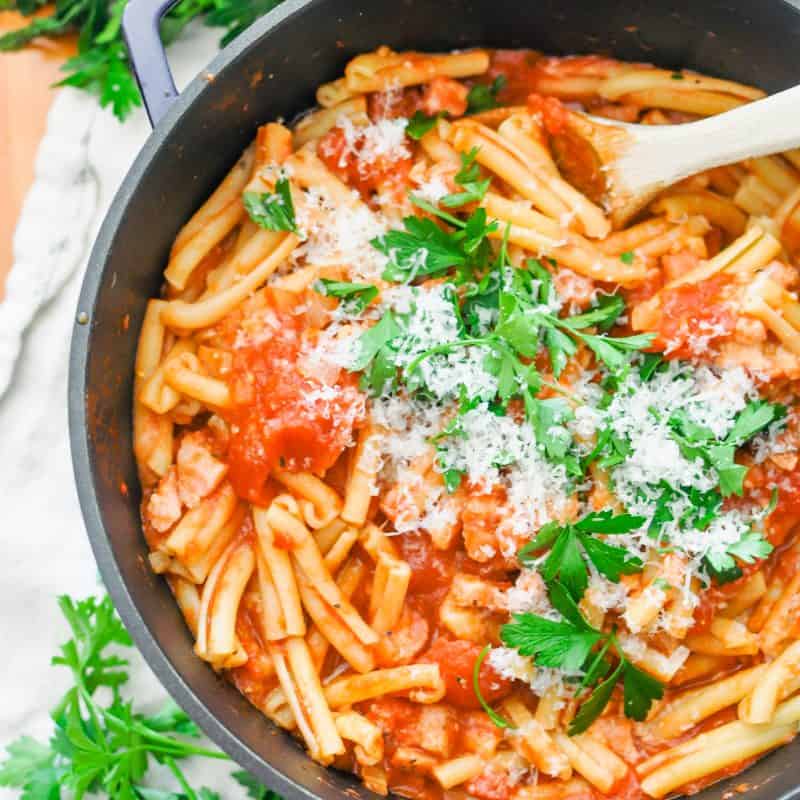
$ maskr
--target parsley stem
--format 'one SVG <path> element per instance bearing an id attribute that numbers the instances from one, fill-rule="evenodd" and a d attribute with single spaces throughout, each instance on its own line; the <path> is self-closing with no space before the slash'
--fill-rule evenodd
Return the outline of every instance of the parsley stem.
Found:
<path id="1" fill-rule="evenodd" d="M 473 691 L 481 706 L 487 714 L 495 726 L 502 729 L 514 729 L 516 726 L 497 713 L 488 703 L 483 696 L 480 689 L 480 670 L 484 660 L 491 650 L 491 644 L 486 644 L 479 653 L 474 663 L 472 673 Z"/>
<path id="2" fill-rule="evenodd" d="M 433 205 L 422 198 L 409 193 L 409 198 L 412 203 L 418 207 L 442 219 L 455 227 L 462 229 L 466 227 L 465 222 Z"/>
<path id="3" fill-rule="evenodd" d="M 170 756 L 165 756 L 163 760 L 165 764 L 173 774 L 181 787 L 184 791 L 188 800 L 197 800 L 197 796 L 193 789 L 190 786 L 181 770 Z"/>

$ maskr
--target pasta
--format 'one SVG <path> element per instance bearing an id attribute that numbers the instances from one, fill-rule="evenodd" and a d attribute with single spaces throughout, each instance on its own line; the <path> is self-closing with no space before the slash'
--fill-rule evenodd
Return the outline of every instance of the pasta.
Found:
<path id="1" fill-rule="evenodd" d="M 604 181 L 582 111 L 628 122 L 674 125 L 761 98 L 761 91 L 724 80 L 591 56 L 552 58 L 531 51 L 473 50 L 447 54 L 399 53 L 384 48 L 352 58 L 341 77 L 318 88 L 318 107 L 291 125 L 267 123 L 219 187 L 179 232 L 165 267 L 164 294 L 147 305 L 134 367 L 133 432 L 150 566 L 168 580 L 201 657 L 323 764 L 353 772 L 377 794 L 448 800 L 588 800 L 602 796 L 654 798 L 697 791 L 794 737 L 800 718 L 800 425 L 795 403 L 800 370 L 800 155 L 795 151 L 717 168 L 664 190 L 630 225 L 615 231 L 604 201 Z"/>

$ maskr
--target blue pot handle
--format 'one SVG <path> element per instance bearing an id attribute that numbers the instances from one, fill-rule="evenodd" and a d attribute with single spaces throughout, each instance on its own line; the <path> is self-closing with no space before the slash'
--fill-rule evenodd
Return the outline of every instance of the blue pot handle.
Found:
<path id="1" fill-rule="evenodd" d="M 129 0 L 123 14 L 122 29 L 129 53 L 133 71 L 140 89 L 144 105 L 151 123 L 155 127 L 175 100 L 178 94 L 159 33 L 160 20 L 178 0 Z"/>

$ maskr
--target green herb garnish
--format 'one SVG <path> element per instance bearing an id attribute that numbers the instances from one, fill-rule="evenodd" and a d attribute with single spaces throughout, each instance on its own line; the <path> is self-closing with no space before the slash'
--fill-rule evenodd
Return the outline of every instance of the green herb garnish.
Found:
<path id="1" fill-rule="evenodd" d="M 344 310 L 352 314 L 360 314 L 378 295 L 378 288 L 371 284 L 364 284 L 338 281 L 321 278 L 314 283 L 314 289 L 320 294 L 341 299 Z"/>
<path id="2" fill-rule="evenodd" d="M 298 231 L 295 220 L 295 214 L 289 182 L 286 178 L 281 178 L 276 182 L 275 193 L 244 192 L 243 201 L 246 210 L 251 220 L 264 229 L 275 231 L 287 231 L 297 233 Z"/>

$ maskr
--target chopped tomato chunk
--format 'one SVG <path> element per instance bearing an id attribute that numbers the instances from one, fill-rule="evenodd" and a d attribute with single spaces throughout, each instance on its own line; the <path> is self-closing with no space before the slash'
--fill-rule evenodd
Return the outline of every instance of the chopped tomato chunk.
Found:
<path id="1" fill-rule="evenodd" d="M 230 466 L 229 479 L 238 495 L 255 503 L 269 502 L 275 487 L 269 483 L 269 472 L 276 467 L 297 471 L 323 472 L 332 466 L 353 439 L 353 430 L 364 418 L 365 402 L 356 385 L 356 379 L 348 373 L 341 374 L 334 384 L 326 384 L 313 375 L 304 374 L 299 368 L 301 316 L 269 308 L 264 311 L 267 321 L 258 334 L 248 337 L 235 348 L 229 382 L 234 404 L 226 413 L 231 429 L 228 461 Z"/>
<path id="2" fill-rule="evenodd" d="M 421 658 L 421 662 L 438 663 L 446 685 L 446 699 L 458 707 L 472 709 L 480 708 L 480 703 L 474 691 L 472 678 L 474 665 L 482 649 L 479 644 L 439 637 Z M 479 677 L 479 689 L 484 699 L 490 704 L 506 696 L 511 691 L 511 682 L 501 677 L 485 660 L 481 666 Z"/>
<path id="3" fill-rule="evenodd" d="M 662 314 L 657 336 L 653 344 L 654 349 L 663 349 L 669 358 L 687 358 L 705 352 L 711 344 L 733 333 L 737 318 L 720 294 L 727 283 L 726 277 L 715 277 L 695 284 L 684 284 L 662 292 Z"/>
<path id="4" fill-rule="evenodd" d="M 405 148 L 395 148 L 384 154 L 368 153 L 366 146 L 366 135 L 356 130 L 351 142 L 342 127 L 335 127 L 318 142 L 318 155 L 330 170 L 346 184 L 359 192 L 364 199 L 368 200 L 376 191 L 399 197 L 403 195 L 409 184 L 409 174 L 412 164 L 411 150 Z"/>
<path id="5" fill-rule="evenodd" d="M 422 101 L 423 110 L 430 115 L 444 112 L 453 116 L 460 116 L 466 113 L 468 89 L 464 84 L 446 77 L 436 77 L 425 88 Z"/>

